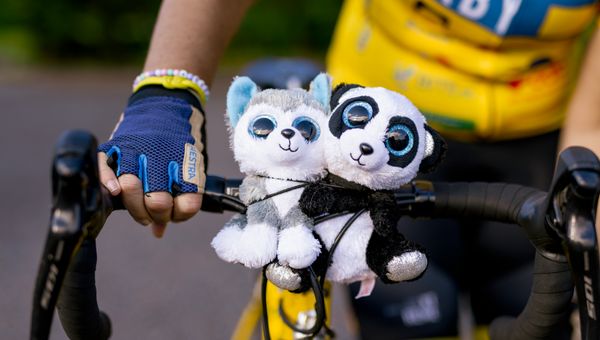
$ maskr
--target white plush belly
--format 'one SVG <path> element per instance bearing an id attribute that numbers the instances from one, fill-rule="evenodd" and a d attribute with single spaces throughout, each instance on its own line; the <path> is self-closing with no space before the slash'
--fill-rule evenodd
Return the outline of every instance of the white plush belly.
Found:
<path id="1" fill-rule="evenodd" d="M 271 199 L 278 211 L 280 218 L 284 218 L 291 208 L 298 205 L 299 200 L 302 193 L 305 187 L 300 187 L 300 188 L 287 192 L 280 194 L 278 194 Z M 276 179 L 266 179 L 266 188 L 268 193 L 270 194 L 279 192 L 290 187 L 299 185 L 301 183 L 290 181 L 284 181 Z"/>
<path id="2" fill-rule="evenodd" d="M 366 251 L 369 240 L 373 230 L 373 225 L 369 213 L 365 212 L 356 220 L 352 224 L 346 232 L 339 243 L 333 255 L 333 261 L 327 272 L 327 278 L 335 282 L 348 283 L 376 277 L 375 273 L 370 270 L 366 262 Z M 348 214 L 325 221 L 316 225 L 316 230 L 329 250 L 332 244 L 345 223 L 351 218 L 352 214 Z"/>

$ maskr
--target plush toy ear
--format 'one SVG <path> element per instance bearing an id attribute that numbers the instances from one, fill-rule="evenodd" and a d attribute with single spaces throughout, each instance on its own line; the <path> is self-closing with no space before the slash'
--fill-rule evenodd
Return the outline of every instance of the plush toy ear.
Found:
<path id="1" fill-rule="evenodd" d="M 349 90 L 354 88 L 361 87 L 362 89 L 363 86 L 356 84 L 349 84 L 341 83 L 335 87 L 331 96 L 330 106 L 332 111 L 339 103 L 339 100 L 343 94 L 347 92 Z"/>
<path id="2" fill-rule="evenodd" d="M 425 123 L 426 136 L 425 153 L 424 157 L 421 162 L 419 169 L 419 173 L 427 173 L 432 171 L 441 163 L 445 156 L 447 150 L 447 146 L 446 142 L 440 134 Z"/>
<path id="3" fill-rule="evenodd" d="M 310 83 L 309 92 L 324 108 L 328 108 L 329 103 L 331 94 L 331 80 L 330 76 L 325 73 L 321 73 L 315 77 Z"/>
<path id="4" fill-rule="evenodd" d="M 232 127 L 236 126 L 240 118 L 243 114 L 250 100 L 259 90 L 257 85 L 248 77 L 236 77 L 228 89 L 227 98 L 227 113 Z"/>

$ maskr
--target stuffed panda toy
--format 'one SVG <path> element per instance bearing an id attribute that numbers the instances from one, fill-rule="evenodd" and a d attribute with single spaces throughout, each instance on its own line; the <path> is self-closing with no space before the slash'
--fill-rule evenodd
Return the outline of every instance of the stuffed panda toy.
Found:
<path id="1" fill-rule="evenodd" d="M 323 132 L 325 148 L 324 158 L 329 175 L 321 181 L 310 185 L 305 189 L 300 200 L 301 209 L 310 217 L 343 212 L 353 212 L 366 209 L 350 226 L 339 242 L 328 267 L 326 277 L 333 282 L 348 283 L 360 281 L 361 287 L 357 297 L 369 295 L 378 276 L 385 284 L 413 280 L 423 275 L 428 263 L 424 248 L 407 240 L 397 231 L 396 226 L 401 214 L 397 209 L 392 191 L 414 179 L 418 173 L 431 171 L 441 160 L 446 148 L 444 140 L 426 124 L 425 118 L 410 101 L 398 93 L 382 88 L 367 88 L 352 84 L 342 84 L 334 90 L 331 100 L 331 114 L 327 127 Z M 354 213 L 348 213 L 316 224 L 315 229 L 327 249 L 331 248 L 340 231 Z M 272 263 L 267 270 L 267 275 L 277 286 L 291 286 L 301 291 L 300 285 L 307 285 L 300 271 L 292 271 Z"/>
<path id="2" fill-rule="evenodd" d="M 227 94 L 227 115 L 230 128 L 230 144 L 241 171 L 246 175 L 240 187 L 239 197 L 247 206 L 246 214 L 235 215 L 216 236 L 211 243 L 218 256 L 227 262 L 240 263 L 249 268 L 259 268 L 277 259 L 283 265 L 295 268 L 305 268 L 315 261 L 321 250 L 321 244 L 314 234 L 312 221 L 299 208 L 298 201 L 307 183 L 316 181 L 326 174 L 323 158 L 323 145 L 322 126 L 326 126 L 331 92 L 330 78 L 325 74 L 320 74 L 311 82 L 309 92 L 302 89 L 267 89 L 262 92 L 250 78 L 238 77 L 232 83 Z"/>

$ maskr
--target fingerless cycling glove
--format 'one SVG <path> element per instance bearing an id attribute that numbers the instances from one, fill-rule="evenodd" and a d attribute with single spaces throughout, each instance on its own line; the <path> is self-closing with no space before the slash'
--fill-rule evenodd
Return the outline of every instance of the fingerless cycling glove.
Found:
<path id="1" fill-rule="evenodd" d="M 157 86 L 147 86 L 133 94 L 110 139 L 99 147 L 99 151 L 106 153 L 117 176 L 125 174 L 135 174 L 142 181 L 144 193 L 162 191 L 167 191 L 175 195 L 180 193 L 201 192 L 204 186 L 207 159 L 204 147 L 204 116 L 199 100 L 186 90 L 170 90 Z"/>

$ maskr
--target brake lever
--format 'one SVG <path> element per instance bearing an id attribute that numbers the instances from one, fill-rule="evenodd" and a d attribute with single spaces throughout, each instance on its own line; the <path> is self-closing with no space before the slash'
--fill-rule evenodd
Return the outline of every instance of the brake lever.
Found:
<path id="1" fill-rule="evenodd" d="M 595 224 L 595 214 L 600 192 L 600 161 L 590 150 L 579 147 L 572 147 L 562 152 L 558 160 L 554 178 L 549 197 L 547 219 L 547 224 L 561 240 L 571 267 L 578 297 L 582 339 L 600 339 L 597 304 L 600 298 L 600 268 L 597 238 Z"/>
<path id="2" fill-rule="evenodd" d="M 87 132 L 79 131 L 69 131 L 62 135 L 55 149 L 55 155 L 52 167 L 52 185 L 53 201 L 48 233 L 37 276 L 33 304 L 30 335 L 31 339 L 47 339 L 61 287 L 72 258 L 86 237 L 95 237 L 100 231 L 107 216 L 104 212 L 103 201 L 99 182 L 96 151 L 97 145 L 95 138 Z"/>

